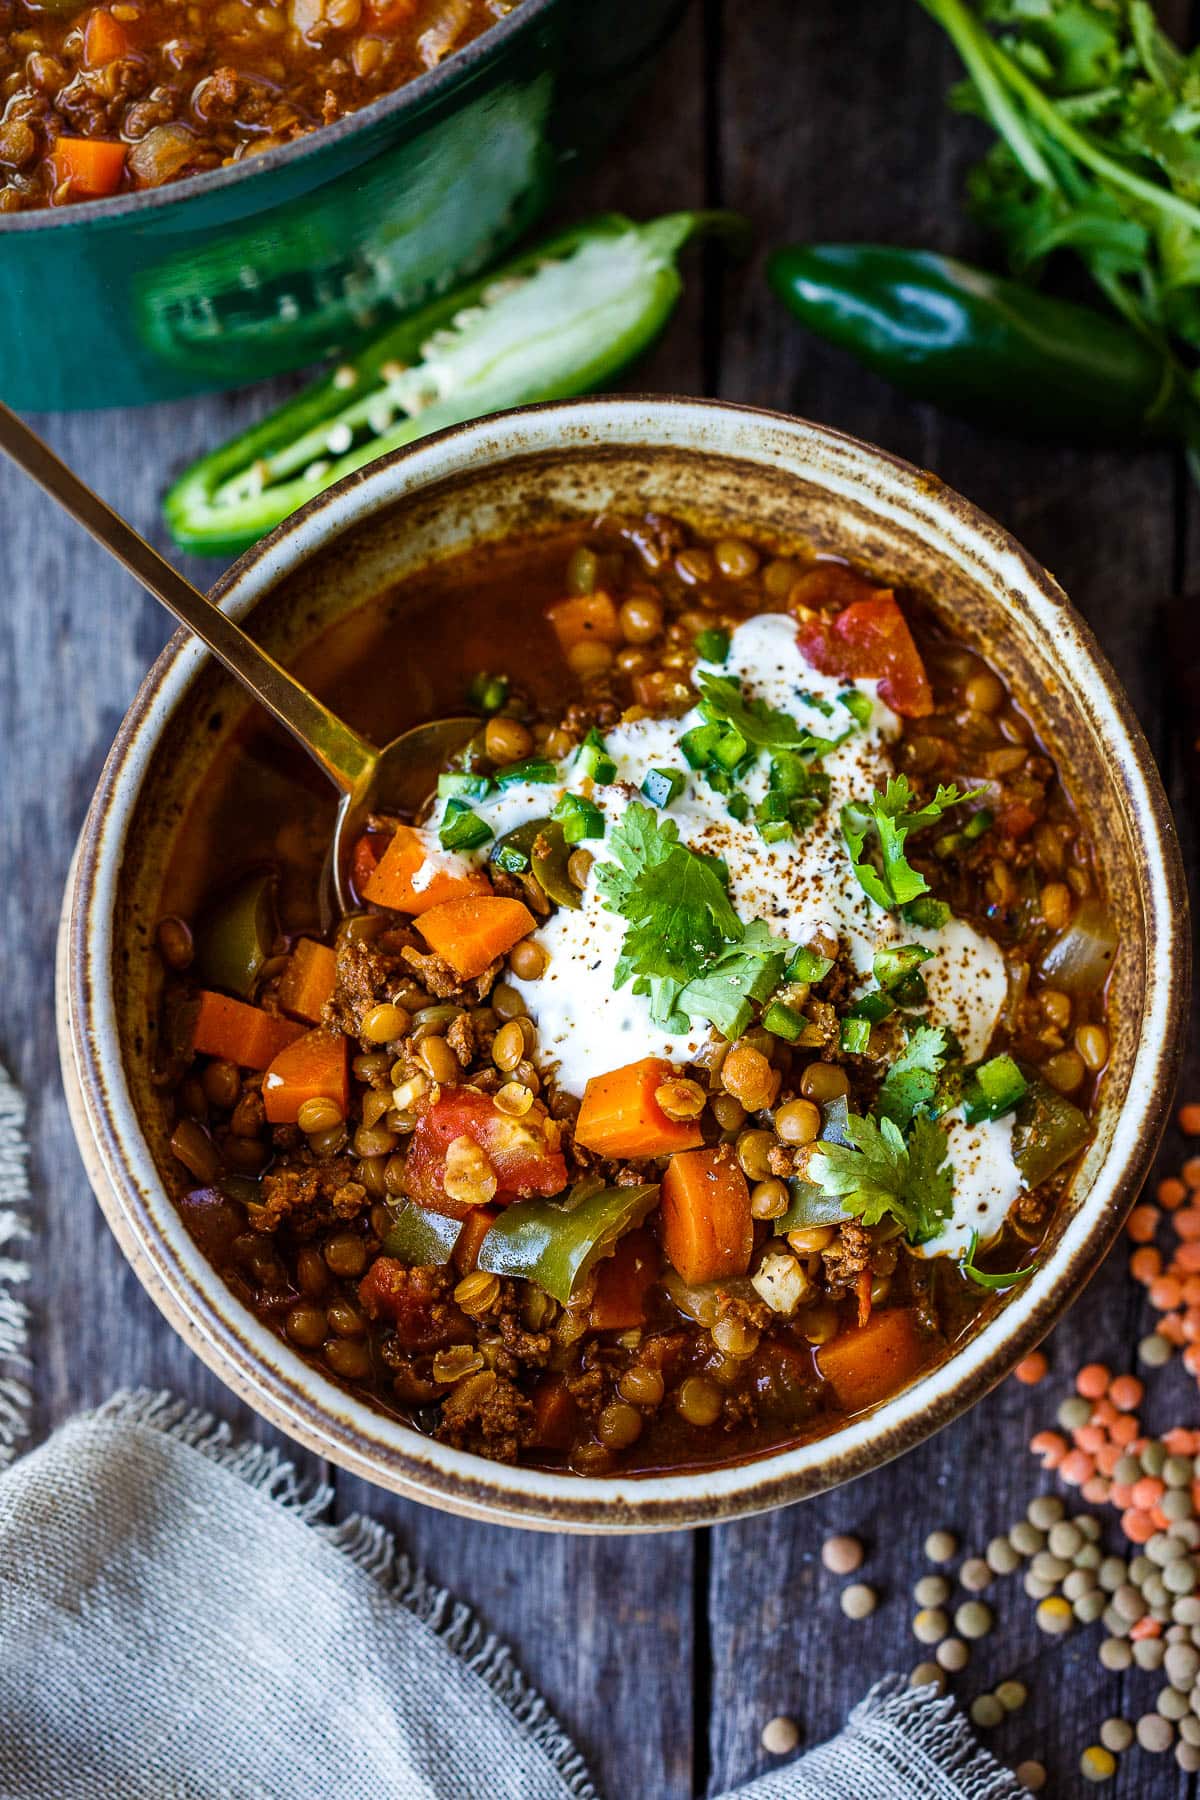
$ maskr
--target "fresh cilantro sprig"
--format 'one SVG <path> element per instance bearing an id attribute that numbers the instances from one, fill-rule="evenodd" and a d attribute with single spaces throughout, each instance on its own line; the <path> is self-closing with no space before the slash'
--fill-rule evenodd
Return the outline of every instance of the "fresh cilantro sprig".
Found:
<path id="1" fill-rule="evenodd" d="M 883 792 L 866 801 L 850 801 L 841 808 L 841 825 L 855 874 L 864 891 L 880 906 L 890 910 L 905 906 L 929 891 L 928 881 L 907 861 L 906 844 L 910 835 L 933 824 L 949 809 L 977 796 L 981 790 L 961 791 L 954 785 L 939 785 L 933 798 L 921 805 L 906 776 L 890 777 Z M 869 858 L 877 853 L 880 866 Z"/>
<path id="2" fill-rule="evenodd" d="M 920 1244 L 934 1237 L 951 1214 L 953 1197 L 953 1170 L 948 1161 L 948 1141 L 944 1128 L 923 1115 L 917 1115 L 907 1138 L 891 1118 L 876 1119 L 849 1114 L 845 1123 L 846 1144 L 823 1143 L 807 1160 L 806 1178 L 828 1196 L 841 1198 L 846 1210 L 871 1227 L 889 1216 L 899 1221 L 910 1244 Z"/>
<path id="3" fill-rule="evenodd" d="M 880 1115 L 903 1130 L 918 1112 L 931 1106 L 937 1093 L 939 1078 L 948 1054 L 947 1035 L 943 1028 L 920 1025 L 912 1033 L 904 1050 L 889 1068 L 879 1091 L 876 1108 Z"/>
<path id="4" fill-rule="evenodd" d="M 727 1037 L 739 1036 L 752 1017 L 751 1001 L 764 1001 L 779 984 L 794 948 L 758 920 L 745 925 L 730 903 L 727 868 L 718 859 L 695 852 L 679 841 L 677 823 L 634 801 L 611 832 L 608 840 L 616 860 L 597 863 L 594 876 L 605 907 L 625 920 L 626 929 L 614 975 L 616 988 L 632 981 L 635 992 L 649 997 L 653 1020 L 666 1030 L 683 1031 L 697 1018 L 709 1020 Z"/>

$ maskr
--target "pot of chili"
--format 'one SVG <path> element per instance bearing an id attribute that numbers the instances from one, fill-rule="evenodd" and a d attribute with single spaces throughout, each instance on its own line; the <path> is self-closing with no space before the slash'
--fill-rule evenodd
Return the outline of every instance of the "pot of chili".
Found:
<path id="1" fill-rule="evenodd" d="M 1187 974 L 1185 910 L 1174 838 L 1152 763 L 1113 676 L 1056 586 L 998 528 L 924 474 L 824 429 L 731 406 L 628 398 L 528 409 L 419 443 L 308 504 L 227 577 L 222 596 L 368 734 L 473 705 L 480 729 L 417 818 L 370 820 L 355 863 L 361 908 L 331 929 L 317 902 L 327 800 L 190 643 L 171 646 L 127 719 L 92 808 L 64 918 L 60 997 L 65 1076 L 83 1150 L 116 1235 L 171 1321 L 269 1417 L 335 1460 L 422 1499 L 524 1524 L 638 1530 L 727 1517 L 802 1496 L 867 1469 L 953 1417 L 1041 1337 L 1097 1264 L 1138 1187 L 1169 1104 Z"/>
<path id="2" fill-rule="evenodd" d="M 0 393 L 11 406 L 30 409 L 141 403 L 245 382 L 307 362 L 416 307 L 492 262 L 547 208 L 565 169 L 598 152 L 680 9 L 680 0 L 617 1 L 598 18 L 564 0 L 237 0 L 220 7 L 169 7 L 161 0 L 56 1 L 50 6 L 7 0 L 0 9 L 0 70 L 7 100 L 0 130 Z"/>

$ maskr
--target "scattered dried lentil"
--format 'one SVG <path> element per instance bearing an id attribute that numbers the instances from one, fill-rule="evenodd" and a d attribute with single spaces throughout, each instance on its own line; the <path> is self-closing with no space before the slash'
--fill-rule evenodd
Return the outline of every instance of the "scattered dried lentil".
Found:
<path id="1" fill-rule="evenodd" d="M 1047 1781 L 1047 1772 L 1044 1766 L 1035 1760 L 1026 1760 L 1019 1764 L 1014 1771 L 1016 1779 L 1028 1792 L 1039 1793 Z"/>
<path id="2" fill-rule="evenodd" d="M 1099 1733 L 1100 1741 L 1106 1749 L 1118 1754 L 1129 1748 L 1134 1740 L 1134 1728 L 1126 1719 L 1114 1716 L 1107 1719 L 1102 1723 Z"/>
<path id="3" fill-rule="evenodd" d="M 821 1550 L 821 1560 L 824 1567 L 832 1573 L 842 1575 L 853 1573 L 861 1566 L 864 1559 L 863 1544 L 856 1538 L 849 1535 L 837 1535 L 825 1540 Z"/>
<path id="4" fill-rule="evenodd" d="M 959 1571 L 959 1582 L 969 1592 L 974 1593 L 982 1591 L 990 1585 L 994 1574 L 984 1559 L 977 1557 L 965 1559 Z"/>
<path id="5" fill-rule="evenodd" d="M 1039 1629 L 1050 1635 L 1059 1635 L 1069 1630 L 1074 1622 L 1074 1617 L 1071 1605 L 1060 1596 L 1051 1595 L 1040 1601 L 1037 1607 L 1035 1617 Z"/>
<path id="6" fill-rule="evenodd" d="M 936 1660 L 940 1667 L 952 1673 L 961 1671 L 967 1664 L 970 1658 L 969 1646 L 959 1637 L 946 1637 L 938 1645 L 935 1652 Z"/>
<path id="7" fill-rule="evenodd" d="M 992 1629 L 994 1621 L 991 1609 L 986 1603 L 976 1600 L 965 1602 L 958 1607 L 954 1615 L 954 1624 L 957 1632 L 963 1639 L 974 1640 L 986 1636 Z"/>
<path id="8" fill-rule="evenodd" d="M 1004 1708 L 996 1697 L 992 1694 L 985 1693 L 977 1697 L 970 1705 L 970 1717 L 977 1726 L 986 1729 L 999 1725 L 1004 1716 Z"/>
<path id="9" fill-rule="evenodd" d="M 925 1539 L 924 1552 L 930 1562 L 939 1564 L 951 1561 L 958 1551 L 958 1539 L 946 1529 L 939 1529 L 930 1533 Z"/>
<path id="10" fill-rule="evenodd" d="M 1089 1746 L 1082 1754 L 1080 1760 L 1080 1771 L 1086 1781 L 1097 1783 L 1108 1780 L 1117 1772 L 1117 1758 L 1101 1744 Z"/>
<path id="11" fill-rule="evenodd" d="M 781 1756 L 790 1754 L 798 1747 L 800 1736 L 798 1727 L 794 1719 L 780 1714 L 768 1721 L 761 1733 L 762 1748 L 772 1755 Z"/>
<path id="12" fill-rule="evenodd" d="M 950 1597 L 952 1591 L 950 1582 L 944 1576 L 928 1575 L 919 1579 L 915 1584 L 913 1590 L 913 1597 L 921 1608 L 938 1607 L 943 1606 Z"/>
<path id="13" fill-rule="evenodd" d="M 878 1597 L 874 1589 L 864 1583 L 852 1583 L 842 1590 L 840 1597 L 841 1610 L 846 1617 L 858 1621 L 869 1617 L 876 1609 Z"/>
<path id="14" fill-rule="evenodd" d="M 919 1687 L 934 1684 L 941 1693 L 945 1688 L 945 1679 L 942 1671 L 935 1662 L 923 1661 L 914 1667 L 910 1674 L 909 1685 L 913 1687 Z"/>

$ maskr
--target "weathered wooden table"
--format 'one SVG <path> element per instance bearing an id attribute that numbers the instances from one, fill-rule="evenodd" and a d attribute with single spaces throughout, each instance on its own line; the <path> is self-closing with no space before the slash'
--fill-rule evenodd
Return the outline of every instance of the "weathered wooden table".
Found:
<path id="1" fill-rule="evenodd" d="M 610 1800 L 716 1795 L 764 1767 L 758 1733 L 775 1712 L 793 1713 L 811 1743 L 831 1733 L 873 1678 L 921 1659 L 908 1627 L 925 1533 L 948 1524 L 976 1551 L 1017 1516 L 1043 1480 L 1024 1447 L 1086 1355 L 1127 1369 L 1147 1320 L 1119 1253 L 1099 1275 L 1052 1342 L 1053 1379 L 1034 1391 L 1010 1383 L 921 1450 L 831 1498 L 714 1531 L 639 1539 L 544 1538 L 456 1521 L 337 1476 L 339 1510 L 368 1509 L 506 1638 L 578 1740 Z M 258 1437 L 267 1435 L 169 1331 L 123 1262 L 84 1181 L 59 1084 L 53 1023 L 52 956 L 58 909 L 73 840 L 119 719 L 168 631 L 166 617 L 10 469 L 0 466 L 0 871 L 0 1053 L 30 1097 L 37 1234 L 33 1287 L 37 1435 L 123 1384 L 164 1385 Z M 728 204 L 751 217 L 761 246 L 797 238 L 889 239 L 951 249 L 967 246 L 959 202 L 972 131 L 942 107 L 955 64 L 932 25 L 907 0 L 710 0 L 692 11 L 604 169 L 571 198 L 574 212 L 611 205 L 643 214 L 685 206 Z M 1181 469 L 1165 457 L 1094 456 L 995 441 L 909 404 L 796 330 L 765 290 L 760 256 L 743 269 L 693 265 L 687 297 L 667 337 L 636 378 L 647 389 L 713 394 L 797 412 L 856 432 L 932 468 L 1003 521 L 1056 572 L 1101 637 L 1170 776 L 1165 677 L 1158 612 L 1162 596 L 1200 574 L 1199 507 Z M 1105 1715 L 1146 1711 L 1159 1682 L 1105 1674 L 1096 1662 L 1097 1627 L 1051 1643 L 1035 1631 L 1032 1604 L 1011 1579 L 995 1595 L 1000 1625 L 956 1683 L 966 1699 L 1010 1674 L 1029 1683 L 1031 1702 L 989 1738 L 1004 1759 L 1043 1758 L 1059 1796 L 1083 1792 L 1077 1758 Z M 265 409 L 274 395 L 259 391 L 141 411 L 42 418 L 49 441 L 142 529 L 163 542 L 156 504 L 167 477 Z M 858 1532 L 883 1604 L 865 1625 L 845 1621 L 816 1553 L 832 1529 Z M 1190 1787 L 1171 1759 L 1132 1753 L 1109 1791 L 1121 1796 L 1184 1795 Z M 1158 1423 L 1197 1413 L 1194 1387 L 1175 1369 L 1156 1382 Z M 196 562 L 188 572 L 205 584 L 217 568 Z"/>

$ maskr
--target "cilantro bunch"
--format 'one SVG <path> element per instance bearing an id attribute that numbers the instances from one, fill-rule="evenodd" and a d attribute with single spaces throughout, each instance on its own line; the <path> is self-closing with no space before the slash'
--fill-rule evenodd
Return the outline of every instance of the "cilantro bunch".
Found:
<path id="1" fill-rule="evenodd" d="M 1065 252 L 1080 263 L 1115 312 L 1170 357 L 1182 356 L 1194 395 L 1200 391 L 1192 353 L 1200 351 L 1200 49 L 1184 55 L 1163 32 L 1146 0 L 943 0 L 920 0 L 951 37 L 965 64 L 968 79 L 952 93 L 953 104 L 988 121 L 999 140 L 971 173 L 968 194 L 975 214 L 1001 238 L 1013 271 L 1034 279 L 1052 253 Z"/>

